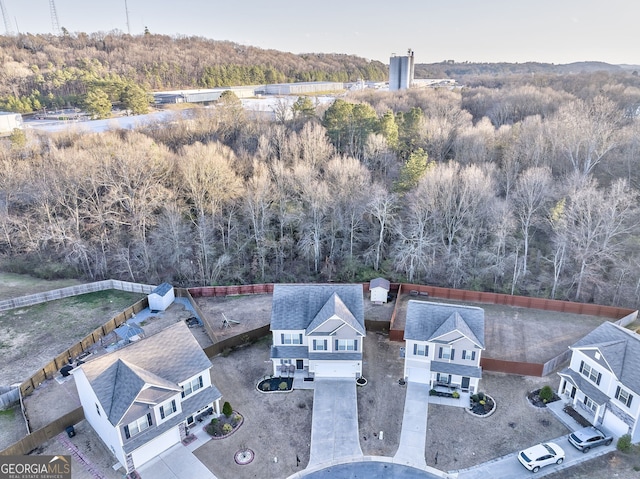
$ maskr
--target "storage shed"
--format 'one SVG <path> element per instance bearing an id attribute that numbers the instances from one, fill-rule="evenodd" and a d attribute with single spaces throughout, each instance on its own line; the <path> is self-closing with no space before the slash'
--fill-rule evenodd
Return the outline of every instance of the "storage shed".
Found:
<path id="1" fill-rule="evenodd" d="M 153 311 L 164 311 L 172 304 L 175 298 L 175 294 L 173 286 L 168 283 L 163 283 L 158 286 L 148 295 L 149 309 Z"/>
<path id="2" fill-rule="evenodd" d="M 381 303 L 386 303 L 388 299 L 388 295 L 390 288 L 390 282 L 383 278 L 377 278 L 372 280 L 371 281 L 369 286 L 370 294 L 370 298 L 372 302 Z"/>

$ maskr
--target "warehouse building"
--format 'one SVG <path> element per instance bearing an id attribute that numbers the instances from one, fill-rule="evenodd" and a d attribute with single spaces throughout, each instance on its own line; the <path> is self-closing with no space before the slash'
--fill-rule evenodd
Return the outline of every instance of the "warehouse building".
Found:
<path id="1" fill-rule="evenodd" d="M 203 89 L 185 90 L 157 92 L 153 93 L 154 101 L 155 104 L 197 103 L 205 103 L 214 102 L 218 100 L 223 92 L 228 90 L 233 92 L 239 98 L 250 98 L 256 96 L 256 89 L 261 87 L 251 86 L 242 86 L 238 87 L 223 87 L 211 89 Z"/>
<path id="2" fill-rule="evenodd" d="M 299 82 L 297 83 L 286 83 L 265 85 L 262 90 L 264 94 L 271 95 L 294 95 L 315 94 L 325 92 L 341 91 L 345 89 L 344 83 L 340 82 Z"/>

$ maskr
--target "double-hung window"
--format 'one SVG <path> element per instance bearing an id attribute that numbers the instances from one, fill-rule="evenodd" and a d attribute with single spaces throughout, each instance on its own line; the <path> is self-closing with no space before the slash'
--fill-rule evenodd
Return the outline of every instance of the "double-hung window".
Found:
<path id="1" fill-rule="evenodd" d="M 126 439 L 128 439 L 142 432 L 150 427 L 152 424 L 151 412 L 146 415 L 130 423 L 124 427 L 124 431 Z"/>
<path id="2" fill-rule="evenodd" d="M 463 350 L 462 353 L 462 359 L 467 360 L 475 360 L 475 351 Z"/>
<path id="3" fill-rule="evenodd" d="M 164 419 L 169 416 L 173 414 L 177 411 L 175 399 L 170 401 L 160 406 L 160 410 L 159 408 L 161 418 Z"/>
<path id="4" fill-rule="evenodd" d="M 189 382 L 182 386 L 183 390 L 182 395 L 183 398 L 193 393 L 203 387 L 203 383 L 202 376 L 193 379 Z"/>
<path id="5" fill-rule="evenodd" d="M 630 407 L 632 402 L 633 396 L 630 392 L 618 386 L 616 392 L 615 398 L 626 406 Z"/>
<path id="6" fill-rule="evenodd" d="M 595 413 L 597 409 L 598 405 L 590 398 L 587 396 L 586 395 L 583 402 L 585 406 L 593 412 Z"/>
<path id="7" fill-rule="evenodd" d="M 298 345 L 302 344 L 302 334 L 292 333 L 282 333 L 281 338 L 281 343 L 284 345 Z"/>
<path id="8" fill-rule="evenodd" d="M 416 356 L 422 356 L 427 357 L 428 355 L 428 345 L 415 343 L 414 345 L 414 349 L 413 354 Z"/>
<path id="9" fill-rule="evenodd" d="M 440 359 L 453 360 L 454 358 L 454 350 L 449 346 L 442 346 L 441 348 L 440 346 L 438 358 Z"/>
<path id="10" fill-rule="evenodd" d="M 581 361 L 580 370 L 579 372 L 584 376 L 597 385 L 599 386 L 602 374 L 595 369 L 591 367 L 583 361 Z"/>
<path id="11" fill-rule="evenodd" d="M 339 351 L 355 351 L 356 349 L 356 340 L 348 339 L 340 339 L 336 340 L 336 350 Z"/>

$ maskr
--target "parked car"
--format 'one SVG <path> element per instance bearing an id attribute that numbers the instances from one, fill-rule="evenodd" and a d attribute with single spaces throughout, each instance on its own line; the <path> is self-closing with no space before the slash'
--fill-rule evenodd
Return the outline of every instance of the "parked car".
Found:
<path id="1" fill-rule="evenodd" d="M 570 434 L 568 437 L 569 442 L 578 449 L 585 453 L 589 451 L 593 447 L 601 445 L 610 445 L 614 438 L 595 427 L 591 426 L 576 431 Z"/>
<path id="2" fill-rule="evenodd" d="M 553 464 L 561 464 L 565 457 L 564 450 L 557 444 L 551 442 L 547 443 L 541 443 L 525 450 L 519 452 L 518 457 L 523 466 L 533 472 L 538 472 L 541 467 Z"/>

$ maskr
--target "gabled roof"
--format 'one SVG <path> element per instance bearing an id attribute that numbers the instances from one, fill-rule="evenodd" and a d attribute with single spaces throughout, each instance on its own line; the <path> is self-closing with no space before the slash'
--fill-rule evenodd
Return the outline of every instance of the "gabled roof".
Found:
<path id="1" fill-rule="evenodd" d="M 387 292 L 390 288 L 390 283 L 389 281 L 385 279 L 380 277 L 381 278 L 376 278 L 371 280 L 369 286 L 370 290 L 377 287 L 381 287 L 387 290 Z"/>
<path id="2" fill-rule="evenodd" d="M 620 326 L 610 322 L 605 322 L 571 346 L 571 349 L 580 350 L 597 349 L 620 382 L 633 391 L 640 395 L 640 369 L 638 365 L 640 361 L 640 335 Z"/>
<path id="3" fill-rule="evenodd" d="M 351 312 L 346 306 L 337 293 L 333 293 L 306 329 L 306 335 L 310 334 L 321 325 L 333 317 L 337 317 L 352 328 L 357 332 L 364 336 L 366 333 L 363 324 L 358 323 L 356 319 Z"/>
<path id="4" fill-rule="evenodd" d="M 440 303 L 410 300 L 407 308 L 404 340 L 431 341 L 455 331 L 465 336 L 479 347 L 484 349 L 484 312 L 483 308 Z"/>
<path id="5" fill-rule="evenodd" d="M 138 397 L 142 403 L 148 400 L 147 395 L 143 392 L 146 388 L 153 387 L 168 391 L 180 391 L 179 383 L 184 381 L 210 368 L 211 363 L 184 322 L 179 322 L 159 333 L 124 348 L 85 363 L 81 367 L 110 421 L 113 425 L 117 425 Z"/>
<path id="6" fill-rule="evenodd" d="M 321 309 L 326 308 L 322 315 L 328 314 L 332 310 L 345 321 L 350 321 L 350 325 L 364 334 L 364 318 L 363 289 L 361 284 L 276 284 L 274 287 L 271 318 L 271 330 L 306 330 L 317 317 L 321 320 Z M 350 313 L 353 319 L 346 319 L 346 310 Z M 330 301 L 334 294 L 338 297 Z"/>
<path id="7" fill-rule="evenodd" d="M 155 288 L 154 288 L 150 294 L 157 294 L 157 295 L 162 297 L 166 295 L 173 287 L 171 284 L 165 282 L 159 285 Z"/>

